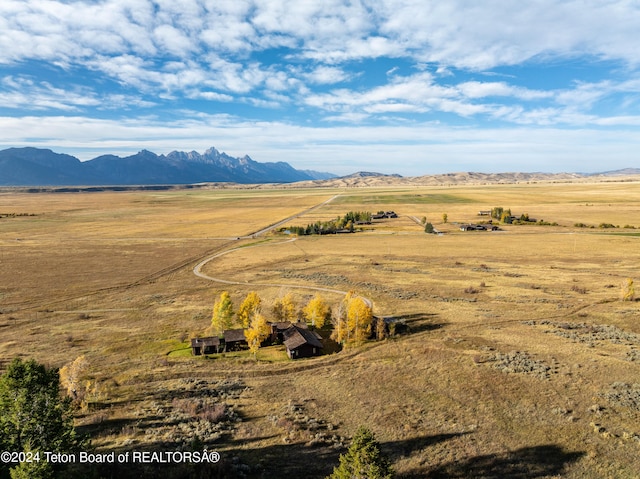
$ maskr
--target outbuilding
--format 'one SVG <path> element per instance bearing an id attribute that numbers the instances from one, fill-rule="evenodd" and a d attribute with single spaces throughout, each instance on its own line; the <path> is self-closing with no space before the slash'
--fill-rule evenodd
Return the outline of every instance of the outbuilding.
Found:
<path id="1" fill-rule="evenodd" d="M 191 339 L 191 346 L 193 355 L 199 355 L 214 354 L 218 352 L 220 345 L 220 339 L 217 337 L 205 337 L 203 338 L 195 338 Z"/>
<path id="2" fill-rule="evenodd" d="M 289 358 L 294 359 L 316 356 L 320 354 L 323 347 L 321 340 L 322 338 L 318 333 L 295 325 L 293 325 L 284 332 L 284 344 Z"/>

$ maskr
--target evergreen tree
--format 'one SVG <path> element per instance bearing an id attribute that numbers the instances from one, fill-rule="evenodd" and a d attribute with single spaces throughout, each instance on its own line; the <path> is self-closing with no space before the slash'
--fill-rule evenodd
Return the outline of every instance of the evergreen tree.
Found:
<path id="1" fill-rule="evenodd" d="M 394 472 L 389 461 L 380 451 L 380 446 L 373 433 L 365 427 L 360 427 L 353 438 L 351 446 L 346 453 L 341 455 L 339 460 L 340 464 L 327 479 L 392 479 L 394 476 Z"/>
<path id="2" fill-rule="evenodd" d="M 74 452 L 79 450 L 82 445 L 74 430 L 71 400 L 60 396 L 60 382 L 58 369 L 49 369 L 33 360 L 23 361 L 17 358 L 8 366 L 6 371 L 0 378 L 0 451 L 40 453 L 40 462 L 13 465 L 10 471 L 11 477 L 16 478 L 28 477 L 36 479 L 52 478 L 57 467 L 46 462 L 43 452 Z M 0 463 L 0 477 L 7 477 L 6 472 L 10 465 Z"/>

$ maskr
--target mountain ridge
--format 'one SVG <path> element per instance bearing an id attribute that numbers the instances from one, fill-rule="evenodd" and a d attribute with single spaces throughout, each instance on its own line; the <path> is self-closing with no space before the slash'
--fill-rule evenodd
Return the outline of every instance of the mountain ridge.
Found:
<path id="1" fill-rule="evenodd" d="M 277 183 L 287 183 L 309 180 L 328 179 L 336 176 L 330 173 L 307 170 L 297 170 L 284 161 L 262 163 L 255 161 L 248 156 L 236 158 L 219 151 L 213 147 L 201 154 L 195 151 L 187 152 L 173 151 L 166 155 L 159 155 L 144 149 L 133 155 L 124 157 L 108 154 L 102 155 L 84 162 L 73 156 L 44 149 L 25 147 L 0 150 L 0 186 L 63 186 L 182 184 L 213 182 L 232 182 L 244 184 Z"/>

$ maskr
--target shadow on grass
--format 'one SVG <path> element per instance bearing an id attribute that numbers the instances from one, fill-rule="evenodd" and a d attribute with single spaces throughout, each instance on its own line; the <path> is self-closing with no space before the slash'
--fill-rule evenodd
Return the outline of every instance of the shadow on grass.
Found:
<path id="1" fill-rule="evenodd" d="M 77 472 L 84 473 L 86 478 L 115 479 L 141 479 L 162 477 L 164 479 L 192 478 L 209 479 L 245 478 L 249 479 L 276 478 L 292 478 L 319 479 L 327 477 L 339 463 L 339 455 L 346 450 L 328 446 L 310 446 L 302 443 L 277 445 L 264 447 L 252 447 L 252 443 L 268 438 L 259 438 L 239 441 L 225 437 L 225 451 L 221 452 L 221 461 L 215 464 L 176 463 L 172 461 L 151 463 L 134 462 L 93 465 L 78 465 Z M 448 440 L 461 434 L 440 434 L 440 435 L 420 437 L 407 440 L 381 443 L 382 450 L 393 460 L 402 455 L 408 455 L 440 442 Z M 157 443 L 152 448 L 131 446 L 114 449 L 115 455 L 129 453 L 129 457 L 133 457 L 133 452 L 143 452 L 176 451 L 176 445 Z M 216 451 L 215 446 L 209 445 L 208 451 Z"/>
<path id="2" fill-rule="evenodd" d="M 562 475 L 568 465 L 575 462 L 583 456 L 584 452 L 569 452 L 556 445 L 541 445 L 543 446 L 528 447 L 501 454 L 492 454 L 473 457 L 463 461 L 446 463 L 435 468 L 415 471 L 402 477 L 409 479 L 425 478 L 436 479 L 461 479 L 465 478 L 492 479 L 512 478 L 521 479 L 531 479 Z"/>
<path id="3" fill-rule="evenodd" d="M 444 323 L 434 322 L 439 315 L 435 313 L 412 313 L 414 314 L 409 314 L 393 316 L 393 320 L 395 324 L 395 333 L 398 335 L 413 334 L 440 329 L 447 325 Z"/>

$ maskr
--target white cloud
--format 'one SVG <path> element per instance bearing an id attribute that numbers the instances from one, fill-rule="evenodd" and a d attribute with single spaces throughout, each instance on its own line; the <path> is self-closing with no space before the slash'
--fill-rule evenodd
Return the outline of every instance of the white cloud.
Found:
<path id="1" fill-rule="evenodd" d="M 351 75 L 347 74 L 343 69 L 337 67 L 327 66 L 320 66 L 315 68 L 312 72 L 302 75 L 312 83 L 317 84 L 330 84 L 339 83 L 349 79 Z"/>
<path id="2" fill-rule="evenodd" d="M 383 172 L 410 175 L 464 170 L 487 171 L 602 171 L 602 158 L 607 158 L 607 169 L 621 168 L 635 164 L 640 141 L 635 128 L 640 122 L 640 116 L 623 120 L 631 128 L 614 131 L 607 129 L 521 128 L 477 129 L 428 124 L 385 126 L 304 127 L 280 122 L 248 122 L 224 115 L 209 116 L 200 114 L 190 118 L 169 123 L 150 118 L 139 118 L 125 121 L 99 120 L 79 116 L 0 118 L 0 146 L 5 147 L 33 144 L 33 138 L 42 138 L 39 146 L 67 152 L 82 151 L 81 159 L 89 159 L 106 152 L 127 155 L 145 148 L 158 153 L 167 153 L 173 150 L 201 151 L 214 146 L 234 156 L 249 155 L 257 161 L 287 161 L 296 167 L 320 169 L 347 174 L 360 169 L 373 169 Z M 67 137 L 70 130 L 74 131 L 73 141 Z"/>

